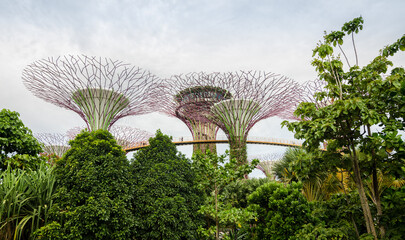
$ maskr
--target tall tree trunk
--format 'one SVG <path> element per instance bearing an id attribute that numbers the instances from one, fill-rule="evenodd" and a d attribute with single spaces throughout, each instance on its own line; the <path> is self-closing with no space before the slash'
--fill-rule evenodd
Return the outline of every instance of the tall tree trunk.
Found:
<path id="1" fill-rule="evenodd" d="M 375 240 L 377 240 L 377 236 L 376 231 L 374 224 L 373 219 L 371 212 L 365 192 L 363 183 L 361 177 L 357 154 L 356 155 L 356 150 L 354 144 L 351 144 L 351 150 L 353 169 L 355 181 L 358 191 L 362 208 L 366 224 L 367 230 L 367 232 L 372 234 L 373 235 Z"/>
<path id="2" fill-rule="evenodd" d="M 215 185 L 215 214 L 216 230 L 216 239 L 219 240 L 219 229 L 218 212 L 218 190 L 216 182 Z"/>
<path id="3" fill-rule="evenodd" d="M 345 198 L 347 205 L 347 206 L 351 206 L 350 205 L 349 201 L 348 196 L 345 185 L 344 186 L 343 172 L 344 171 L 340 170 L 342 176 L 342 180 L 340 181 L 339 181 L 342 186 L 342 188 L 344 192 Z M 357 226 L 352 213 L 350 213 L 350 216 L 353 226 L 354 227 L 357 239 L 358 239 L 360 235 L 359 234 Z"/>
<path id="4" fill-rule="evenodd" d="M 377 225 L 379 226 L 380 234 L 380 235 L 382 239 L 385 235 L 385 229 L 383 225 L 380 225 L 380 220 L 383 214 L 382 211 L 380 195 L 379 187 L 376 164 L 375 160 L 372 161 L 374 161 L 373 166 L 373 173 L 372 180 L 373 180 L 372 184 L 374 193 L 373 195 L 376 206 L 377 212 Z"/>
<path id="5" fill-rule="evenodd" d="M 374 197 L 374 201 L 376 205 L 377 213 L 377 225 L 379 226 L 380 234 L 380 235 L 382 239 L 385 235 L 385 230 L 384 226 L 380 225 L 380 220 L 383 214 L 382 211 L 380 195 L 377 166 L 376 158 L 376 154 L 374 149 L 371 150 L 372 156 L 373 165 L 372 174 L 372 185 L 374 194 L 371 195 Z M 370 125 L 367 125 L 368 133 L 369 136 L 371 136 L 371 130 Z"/>

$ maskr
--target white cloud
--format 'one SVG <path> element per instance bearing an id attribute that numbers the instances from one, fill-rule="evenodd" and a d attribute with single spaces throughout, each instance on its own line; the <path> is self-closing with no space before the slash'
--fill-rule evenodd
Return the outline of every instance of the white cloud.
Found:
<path id="1" fill-rule="evenodd" d="M 338 30 L 344 22 L 361 15 L 365 18 L 364 30 L 356 37 L 361 64 L 366 64 L 377 54 L 379 49 L 405 34 L 403 26 L 405 19 L 403 12 L 405 2 L 399 0 L 393 1 L 257 1 L 238 0 L 234 1 L 128 1 L 82 1 L 78 0 L 64 1 L 25 1 L 2 2 L 0 9 L 0 28 L 4 30 L 0 36 L 0 106 L 20 112 L 25 123 L 35 132 L 63 132 L 72 127 L 84 125 L 82 121 L 75 113 L 60 108 L 36 98 L 23 86 L 21 78 L 22 69 L 31 62 L 47 57 L 68 54 L 84 54 L 109 57 L 127 62 L 149 70 L 162 77 L 195 71 L 207 71 L 264 70 L 282 74 L 302 82 L 316 77 L 314 70 L 310 65 L 312 50 L 318 40 L 322 38 L 323 31 Z M 180 120 L 154 114 L 150 115 L 128 117 L 121 121 L 153 131 L 160 127 L 163 132 L 177 136 L 189 134 L 188 130 Z M 294 137 L 285 129 L 280 130 L 278 119 L 269 119 L 258 123 L 252 130 L 250 135 Z M 392 58 L 397 65 L 405 65 L 405 53 L 399 53 L 396 57 Z M 249 150 L 262 153 L 270 149 L 265 146 L 249 146 Z"/>

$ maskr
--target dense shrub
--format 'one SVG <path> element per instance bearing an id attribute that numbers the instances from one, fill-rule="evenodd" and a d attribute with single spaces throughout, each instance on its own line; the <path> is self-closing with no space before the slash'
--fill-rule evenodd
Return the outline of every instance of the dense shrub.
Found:
<path id="1" fill-rule="evenodd" d="M 35 169 L 39 166 L 40 160 L 37 156 L 42 150 L 39 142 L 33 136 L 31 130 L 27 128 L 19 118 L 19 113 L 5 109 L 0 110 L 0 171 L 5 170 L 9 164 L 12 168 Z"/>
<path id="2" fill-rule="evenodd" d="M 225 186 L 223 190 L 221 192 L 221 196 L 222 194 L 225 203 L 230 203 L 233 207 L 242 208 L 246 208 L 248 204 L 247 201 L 249 195 L 254 192 L 257 188 L 266 183 L 270 182 L 271 180 L 267 178 L 263 178 L 257 179 L 258 178 L 254 178 L 252 179 L 241 179 L 234 182 L 231 182 L 229 185 Z"/>
<path id="3" fill-rule="evenodd" d="M 294 183 L 284 186 L 284 184 L 275 182 L 271 182 L 261 186 L 248 197 L 249 208 L 257 213 L 257 218 L 252 230 L 255 236 L 255 239 L 267 239 L 284 240 L 295 234 L 305 224 L 311 223 L 315 220 L 311 217 L 312 208 L 312 204 L 307 201 L 301 193 L 302 187 L 302 183 Z"/>
<path id="4" fill-rule="evenodd" d="M 172 240 L 181 239 L 192 239 L 198 227 L 200 217 L 197 212 L 202 201 L 201 197 L 201 193 L 197 188 L 197 183 L 195 180 L 195 175 L 191 168 L 191 162 L 183 155 L 179 153 L 169 137 L 157 131 L 156 136 L 149 140 L 150 146 L 140 150 L 134 155 L 132 165 L 131 165 L 133 181 L 135 188 L 133 203 L 133 208 L 138 223 L 135 228 L 136 234 L 136 239 L 168 239 Z"/>
<path id="5" fill-rule="evenodd" d="M 383 195 L 382 202 L 384 209 L 384 215 L 381 221 L 387 230 L 386 235 L 386 239 L 402 239 L 405 235 L 405 185 L 400 188 L 390 188 L 385 191 Z"/>
<path id="6" fill-rule="evenodd" d="M 54 222 L 37 232 L 37 237 L 44 239 L 130 239 L 134 220 L 130 207 L 130 202 L 132 197 L 129 166 L 125 153 L 108 132 L 103 130 L 99 130 L 91 133 L 83 132 L 70 142 L 71 148 L 61 160 L 57 162 L 55 170 L 56 179 L 59 186 L 53 209 L 55 213 Z"/>
<path id="7" fill-rule="evenodd" d="M 327 201 L 320 202 L 316 203 L 316 209 L 314 212 L 314 214 L 320 222 L 325 225 L 329 228 L 333 228 L 338 229 L 349 239 L 356 239 L 360 235 L 367 232 L 367 230 L 363 218 L 363 214 L 361 206 L 359 197 L 357 191 L 353 191 L 347 194 L 335 194 Z"/>

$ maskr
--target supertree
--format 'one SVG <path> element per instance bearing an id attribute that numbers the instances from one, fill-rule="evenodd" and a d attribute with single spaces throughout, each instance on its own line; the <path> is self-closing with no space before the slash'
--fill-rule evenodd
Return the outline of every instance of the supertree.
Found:
<path id="1" fill-rule="evenodd" d="M 153 134 L 143 130 L 136 128 L 128 126 L 118 125 L 114 125 L 110 130 L 111 133 L 114 137 L 119 145 L 124 149 L 126 149 L 135 145 L 140 142 L 145 142 L 149 140 L 149 138 L 153 137 L 154 135 Z"/>
<path id="2" fill-rule="evenodd" d="M 207 118 L 211 108 L 214 104 L 226 99 L 230 99 L 231 95 L 227 89 L 230 88 L 231 83 L 224 78 L 224 74 L 218 73 L 212 73 L 208 74 L 203 72 L 198 73 L 191 73 L 184 75 L 175 75 L 165 81 L 158 90 L 161 96 L 158 111 L 162 112 L 170 116 L 178 118 L 185 123 L 191 132 L 194 140 L 215 140 L 218 129 L 217 125 Z M 194 153 L 200 151 L 204 154 L 208 148 L 212 152 L 216 152 L 215 144 L 194 144 Z"/>
<path id="3" fill-rule="evenodd" d="M 69 55 L 61 57 L 44 59 L 35 62 L 27 66 L 23 71 L 22 77 L 25 85 L 34 95 L 58 106 L 74 111 L 84 120 L 91 131 L 99 129 L 108 129 L 120 118 L 130 115 L 138 115 L 147 113 L 152 111 L 152 100 L 153 98 L 151 90 L 159 80 L 149 72 L 122 62 L 100 57 L 76 56 Z"/>
<path id="4" fill-rule="evenodd" d="M 266 154 L 262 155 L 254 156 L 249 157 L 249 161 L 256 159 L 260 160 L 259 164 L 255 167 L 258 169 L 263 172 L 266 176 L 266 177 L 270 179 L 275 180 L 275 177 L 272 171 L 274 164 L 283 157 L 283 154 L 275 153 L 269 153 L 271 154 Z"/>
<path id="5" fill-rule="evenodd" d="M 246 142 L 249 131 L 258 121 L 271 117 L 276 116 L 284 111 L 297 101 L 296 96 L 299 89 L 297 83 L 291 79 L 277 74 L 267 72 L 255 71 L 240 71 L 227 73 L 224 77 L 226 82 L 231 83 L 227 89 L 230 93 L 232 97 L 214 104 L 210 110 L 208 118 L 223 130 L 228 137 L 230 148 L 230 157 L 237 159 L 239 163 L 245 163 L 247 160 L 247 155 Z"/>
<path id="6" fill-rule="evenodd" d="M 297 101 L 284 111 L 278 116 L 285 119 L 294 120 L 303 120 L 295 116 L 294 113 L 300 103 L 306 102 L 310 103 L 314 103 L 316 108 L 320 108 L 329 104 L 334 101 L 326 96 L 321 99 L 317 96 L 318 93 L 323 92 L 329 92 L 325 89 L 326 83 L 325 81 L 317 80 L 311 80 L 304 83 L 300 85 L 300 89 L 297 95 Z M 306 120 L 308 119 L 303 119 Z"/>
<path id="7" fill-rule="evenodd" d="M 66 134 L 54 133 L 36 133 L 34 135 L 42 145 L 45 154 L 50 155 L 55 154 L 58 158 L 62 157 L 64 153 L 70 149 L 70 147 L 68 143 L 69 139 Z"/>
<path id="8" fill-rule="evenodd" d="M 153 134 L 143 130 L 136 128 L 128 126 L 118 125 L 114 125 L 110 128 L 110 132 L 114 137 L 117 142 L 117 144 L 121 146 L 124 150 L 133 146 L 140 142 L 147 142 L 151 136 L 153 138 Z M 83 130 L 87 130 L 86 128 L 82 127 L 75 127 L 67 131 L 67 135 L 69 139 L 73 139 Z"/>

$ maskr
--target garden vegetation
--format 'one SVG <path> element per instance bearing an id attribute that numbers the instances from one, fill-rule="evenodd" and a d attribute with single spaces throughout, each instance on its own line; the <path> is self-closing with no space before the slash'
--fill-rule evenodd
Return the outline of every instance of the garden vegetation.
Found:
<path id="1" fill-rule="evenodd" d="M 282 123 L 299 138 L 304 140 L 303 149 L 288 149 L 283 158 L 272 167 L 276 179 L 245 179 L 259 161 L 240 163 L 226 155 L 219 155 L 208 152 L 194 155 L 190 160 L 179 152 L 168 136 L 159 131 L 149 141 L 151 145 L 136 152 L 130 161 L 111 134 L 107 130 L 83 131 L 69 143 L 71 147 L 61 158 L 39 154 L 42 147 L 20 120 L 18 113 L 3 108 L 0 114 L 0 240 L 23 239 L 62 240 L 79 239 L 216 239 L 343 239 L 403 239 L 405 235 L 405 147 L 402 135 L 405 128 L 405 69 L 394 66 L 389 57 L 405 50 L 405 36 L 382 49 L 379 55 L 365 66 L 360 67 L 354 37 L 364 27 L 361 17 L 344 24 L 341 31 L 328 32 L 314 50 L 313 63 L 321 81 L 326 81 L 325 91 L 317 93 L 315 99 L 329 103 L 322 107 L 313 103 L 301 103 L 295 112 L 300 121 Z M 354 51 L 354 62 L 349 61 L 349 54 L 342 49 L 347 37 Z M 328 146 L 324 152 L 318 149 L 323 143 Z"/>

